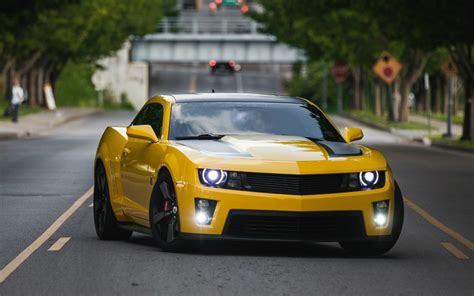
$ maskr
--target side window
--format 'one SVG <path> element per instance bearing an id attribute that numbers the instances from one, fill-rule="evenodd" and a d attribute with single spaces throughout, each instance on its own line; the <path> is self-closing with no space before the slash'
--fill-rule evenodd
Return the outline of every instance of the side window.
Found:
<path id="1" fill-rule="evenodd" d="M 146 105 L 137 116 L 131 125 L 150 125 L 153 129 L 156 135 L 159 137 L 161 136 L 161 132 L 163 117 L 163 108 L 161 104 L 157 103 Z"/>
<path id="2" fill-rule="evenodd" d="M 143 120 L 144 116 L 147 111 L 147 109 L 151 106 L 149 105 L 145 106 L 140 110 L 140 111 L 131 124 L 132 125 L 141 125 L 143 124 Z"/>

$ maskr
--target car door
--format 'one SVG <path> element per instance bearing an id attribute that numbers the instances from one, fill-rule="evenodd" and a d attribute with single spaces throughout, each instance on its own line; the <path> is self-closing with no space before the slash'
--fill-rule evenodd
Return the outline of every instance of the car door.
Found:
<path id="1" fill-rule="evenodd" d="M 131 218 L 137 223 L 146 225 L 148 220 L 148 212 L 149 200 L 153 186 L 153 177 L 149 167 L 149 160 L 161 156 L 156 154 L 161 149 L 156 149 L 159 143 L 151 143 L 147 140 L 133 138 L 129 137 L 126 145 L 123 150 L 121 161 L 121 174 L 124 197 L 123 209 L 125 214 Z M 159 139 L 161 138 L 163 119 L 163 106 L 158 103 L 151 103 L 144 107 L 137 116 L 131 125 L 150 125 Z"/>

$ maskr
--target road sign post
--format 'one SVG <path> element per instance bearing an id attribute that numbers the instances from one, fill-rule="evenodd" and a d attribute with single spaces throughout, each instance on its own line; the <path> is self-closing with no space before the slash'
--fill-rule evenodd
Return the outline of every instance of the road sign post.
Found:
<path id="1" fill-rule="evenodd" d="M 337 112 L 340 113 L 343 111 L 343 101 L 342 86 L 342 82 L 344 82 L 347 77 L 349 72 L 349 68 L 347 64 L 344 62 L 340 61 L 335 63 L 331 69 L 331 72 L 337 84 Z"/>

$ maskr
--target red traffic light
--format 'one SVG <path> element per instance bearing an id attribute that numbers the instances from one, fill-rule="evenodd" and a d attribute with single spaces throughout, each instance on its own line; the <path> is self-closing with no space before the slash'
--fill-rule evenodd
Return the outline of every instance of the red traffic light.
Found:
<path id="1" fill-rule="evenodd" d="M 209 61 L 209 66 L 211 67 L 215 67 L 217 63 L 216 60 L 213 59 Z"/>
<path id="2" fill-rule="evenodd" d="M 244 4 L 243 6 L 242 4 L 241 11 L 244 15 L 245 14 L 249 12 L 249 6 L 247 4 Z"/>

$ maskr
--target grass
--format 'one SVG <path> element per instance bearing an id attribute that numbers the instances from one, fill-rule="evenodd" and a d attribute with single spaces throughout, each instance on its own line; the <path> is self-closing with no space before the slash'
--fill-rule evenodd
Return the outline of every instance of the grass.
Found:
<path id="1" fill-rule="evenodd" d="M 453 117 L 453 123 L 455 124 L 462 125 L 464 120 L 464 115 L 463 113 L 459 113 L 454 116 Z M 447 121 L 447 116 L 446 114 L 438 113 L 432 113 L 432 118 L 436 120 L 445 121 Z M 428 114 L 427 112 L 423 112 L 421 113 L 417 113 L 417 115 L 426 116 L 427 118 Z"/>
<path id="2" fill-rule="evenodd" d="M 20 114 L 19 116 L 21 121 L 21 117 L 38 112 L 43 110 L 43 108 L 37 106 L 33 107 L 25 105 L 22 105 L 20 108 Z M 1 114 L 0 121 L 10 121 L 11 119 L 11 117 L 5 117 L 4 118 L 3 113 L 9 104 L 10 103 L 5 100 L 4 99 L 0 101 L 0 110 Z"/>
<path id="3" fill-rule="evenodd" d="M 369 111 L 350 111 L 346 113 L 353 117 L 361 119 L 362 121 L 366 121 L 380 126 L 386 128 L 406 129 L 413 130 L 428 130 L 429 126 L 424 123 L 415 122 L 411 121 L 403 122 L 393 122 L 389 121 L 384 117 L 378 116 L 373 113 Z M 431 128 L 436 129 L 433 125 Z"/>
<path id="4" fill-rule="evenodd" d="M 462 141 L 458 138 L 445 138 L 440 135 L 434 135 L 429 138 L 431 139 L 433 143 L 437 143 L 442 144 L 448 146 L 460 148 L 474 152 L 474 141 Z"/>

